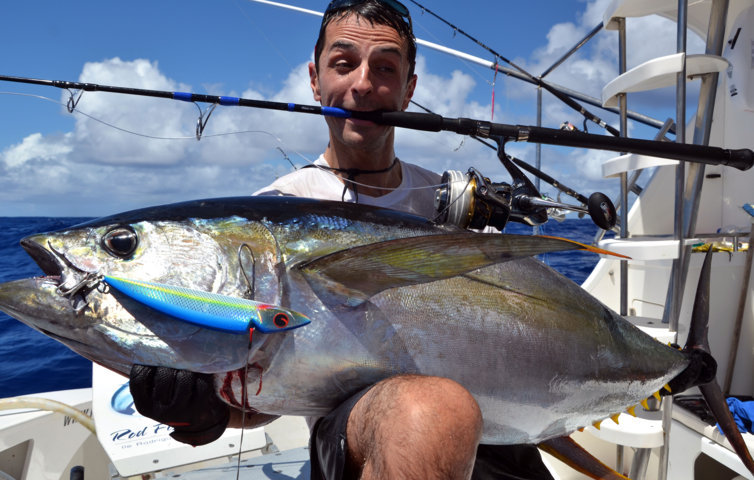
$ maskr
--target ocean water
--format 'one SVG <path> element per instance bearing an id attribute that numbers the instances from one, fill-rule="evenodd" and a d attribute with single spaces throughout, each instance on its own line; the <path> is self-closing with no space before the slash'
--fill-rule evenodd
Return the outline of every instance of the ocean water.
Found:
<path id="1" fill-rule="evenodd" d="M 91 386 L 91 365 L 89 361 L 74 353 L 58 342 L 0 312 L 0 398 L 19 395 Z M 18 241 L 27 235 L 55 230 L 82 222 L 86 218 L 0 217 L 0 283 L 12 280 L 42 275 L 41 271 L 20 246 Z M 598 255 L 586 252 L 561 252 L 544 255 L 541 260 L 579 284 L 584 281 L 598 260 Z M 559 236 L 590 244 L 598 229 L 589 219 L 567 219 L 562 222 L 551 221 L 541 227 L 541 234 Z M 530 234 L 532 229 L 524 225 L 512 223 L 506 229 L 506 233 Z"/>

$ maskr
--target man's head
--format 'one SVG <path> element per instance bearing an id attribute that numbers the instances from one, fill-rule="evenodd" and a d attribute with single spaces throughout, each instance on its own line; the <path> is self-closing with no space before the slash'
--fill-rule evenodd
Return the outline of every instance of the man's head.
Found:
<path id="1" fill-rule="evenodd" d="M 407 108 L 415 90 L 417 77 L 414 73 L 415 46 L 407 9 L 394 0 L 332 0 L 325 15 L 316 49 L 316 63 L 309 63 L 310 84 L 314 99 L 322 105 L 356 111 L 399 111 Z M 329 127 L 331 147 L 353 157 L 354 149 L 362 152 L 380 152 L 389 162 L 394 159 L 393 146 L 394 128 L 355 118 L 337 118 L 329 116 L 325 118 Z"/>
<path id="2" fill-rule="evenodd" d="M 406 41 L 409 64 L 409 71 L 407 80 L 411 79 L 414 73 L 416 57 L 416 43 L 413 33 L 411 19 L 407 8 L 396 0 L 332 0 L 325 11 L 315 48 L 314 57 L 315 68 L 319 71 L 320 59 L 325 42 L 325 32 L 328 25 L 335 20 L 342 19 L 350 15 L 354 15 L 365 20 L 373 25 L 386 25 L 396 30 L 401 38 Z"/>

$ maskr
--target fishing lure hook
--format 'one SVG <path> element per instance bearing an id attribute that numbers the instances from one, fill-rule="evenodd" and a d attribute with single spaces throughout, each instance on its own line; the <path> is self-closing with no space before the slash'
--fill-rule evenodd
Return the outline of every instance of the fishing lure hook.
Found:
<path id="1" fill-rule="evenodd" d="M 196 131 L 196 137 L 197 141 L 201 140 L 202 135 L 210 117 L 214 110 L 218 104 L 216 103 L 211 104 L 207 109 L 203 111 L 197 102 L 193 102 L 199 111 L 199 116 L 197 120 Z"/>
<path id="2" fill-rule="evenodd" d="M 105 291 L 100 289 L 99 285 L 103 283 L 104 276 L 97 273 L 87 273 L 84 277 L 71 287 L 67 287 L 64 285 L 57 286 L 57 293 L 65 297 L 72 297 L 83 290 L 91 290 L 96 288 L 100 291 Z"/>
<path id="3" fill-rule="evenodd" d="M 87 273 L 80 281 L 71 287 L 67 287 L 63 285 L 58 286 L 56 290 L 59 295 L 68 298 L 76 314 L 80 314 L 89 304 L 87 297 L 88 293 L 95 289 L 101 292 L 106 292 L 108 288 L 103 281 L 105 276 L 95 273 Z"/>

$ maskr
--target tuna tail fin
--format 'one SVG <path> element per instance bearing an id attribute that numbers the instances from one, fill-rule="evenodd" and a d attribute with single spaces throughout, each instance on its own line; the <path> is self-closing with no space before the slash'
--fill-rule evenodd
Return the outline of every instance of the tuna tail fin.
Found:
<path id="1" fill-rule="evenodd" d="M 544 441 L 538 445 L 540 449 L 556 458 L 577 471 L 594 479 L 611 480 L 628 480 L 628 478 L 622 475 L 600 461 L 569 437 L 559 437 Z"/>
<path id="2" fill-rule="evenodd" d="M 754 461 L 732 416 L 720 387 L 715 379 L 716 363 L 711 354 L 708 341 L 709 306 L 711 275 L 712 247 L 706 253 L 701 271 L 691 318 L 689 332 L 686 344 L 682 351 L 690 358 L 690 366 L 669 383 L 673 393 L 678 393 L 692 386 L 698 386 L 707 404 L 732 447 L 748 470 L 754 474 Z"/>

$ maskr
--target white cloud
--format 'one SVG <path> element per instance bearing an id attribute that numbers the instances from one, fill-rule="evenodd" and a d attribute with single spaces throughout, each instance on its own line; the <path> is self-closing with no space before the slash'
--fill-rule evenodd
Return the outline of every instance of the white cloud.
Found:
<path id="1" fill-rule="evenodd" d="M 100 92 L 84 92 L 74 114 L 75 124 L 71 132 L 52 135 L 33 134 L 0 152 L 0 204 L 3 215 L 99 215 L 154 204 L 212 196 L 247 195 L 291 169 L 279 147 L 296 163 L 301 164 L 317 156 L 326 143 L 326 129 L 321 117 L 234 107 L 217 107 L 209 119 L 201 142 L 194 139 L 194 128 L 200 112 L 195 105 L 171 100 Z M 140 59 L 129 61 L 114 58 L 85 64 L 80 77 L 81 82 L 169 91 L 192 91 L 192 87 L 167 78 L 159 69 L 158 63 Z M 278 96 L 287 100 L 305 100 L 308 87 L 306 64 L 294 69 Z M 264 99 L 259 92 L 247 90 L 240 96 Z M 68 100 L 68 93 L 63 93 L 62 104 Z"/>
<path id="2" fill-rule="evenodd" d="M 23 139 L 21 143 L 12 146 L 0 155 L 7 168 L 17 168 L 31 160 L 36 159 L 49 160 L 66 155 L 73 149 L 70 143 L 70 135 L 55 139 L 49 139 L 44 137 L 39 133 L 34 133 Z"/>
<path id="3" fill-rule="evenodd" d="M 163 99 L 85 91 L 76 109 L 73 130 L 61 135 L 33 134 L 0 153 L 0 204 L 5 215 L 102 215 L 137 207 L 201 197 L 249 194 L 292 169 L 290 162 L 300 165 L 315 159 L 327 145 L 327 128 L 321 116 L 268 110 L 219 106 L 211 114 L 201 141 L 192 138 L 199 110 L 192 104 Z M 451 133 L 430 133 L 399 130 L 396 149 L 401 157 L 440 171 L 450 168 L 465 170 L 471 165 L 496 164 L 494 153 Z M 142 59 L 128 61 L 115 58 L 85 64 L 79 79 L 83 82 L 165 91 L 193 91 L 192 87 L 166 77 L 157 63 Z M 423 80 L 417 95 L 428 99 L 427 106 L 443 114 L 451 112 L 472 117 L 489 116 L 489 107 L 468 100 L 475 85 L 470 76 L 459 71 L 442 76 L 429 72 L 423 59 L 419 59 L 418 72 Z M 294 67 L 277 92 L 267 98 L 272 101 L 313 104 L 306 63 Z M 245 98 L 266 99 L 259 91 L 248 89 L 237 95 Z M 68 93 L 63 93 L 62 102 L 68 101 Z"/>

